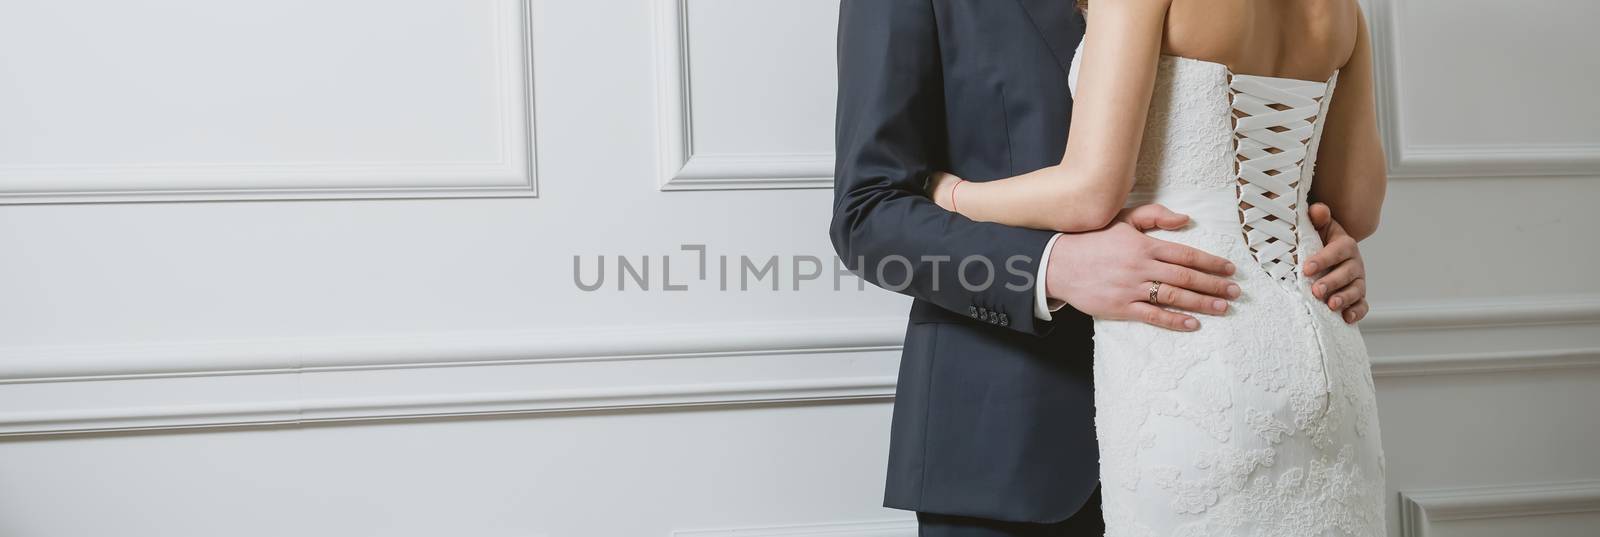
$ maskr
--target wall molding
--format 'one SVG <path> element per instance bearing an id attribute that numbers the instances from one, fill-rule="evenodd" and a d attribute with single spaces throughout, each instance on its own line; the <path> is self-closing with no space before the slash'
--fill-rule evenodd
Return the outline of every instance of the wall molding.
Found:
<path id="1" fill-rule="evenodd" d="M 0 384 L 181 375 L 245 374 L 292 371 L 402 368 L 568 361 L 642 360 L 661 358 L 837 352 L 898 351 L 906 323 L 902 316 L 769 322 L 708 323 L 546 330 L 467 331 L 420 334 L 88 345 L 0 346 Z M 1499 327 L 1574 324 L 1600 324 L 1600 295 L 1560 295 L 1379 304 L 1360 325 L 1364 334 Z"/>
<path id="2" fill-rule="evenodd" d="M 1477 146 L 1411 145 L 1401 149 L 1397 161 L 1399 178 L 1457 178 L 1559 176 L 1600 176 L 1600 145 L 1550 145 L 1481 145 Z"/>
<path id="3" fill-rule="evenodd" d="M 880 521 L 782 526 L 739 529 L 705 530 L 690 530 L 674 531 L 671 537 L 916 537 L 918 528 L 915 518 Z"/>
<path id="4" fill-rule="evenodd" d="M 542 414 L 585 411 L 757 405 L 852 400 L 893 400 L 895 377 L 878 376 L 788 381 L 757 381 L 556 390 L 533 390 L 481 393 L 471 392 L 316 399 L 299 399 L 233 403 L 212 403 L 0 413 L 0 436 L 23 436 L 114 431 L 251 426 L 346 421 L 361 421 L 515 414 Z"/>
<path id="5" fill-rule="evenodd" d="M 499 160 L 480 162 L 281 162 L 213 164 L 196 162 L 140 163 L 120 165 L 73 165 L 69 164 L 0 166 L 0 205 L 180 201 L 414 198 L 537 197 L 537 167 L 534 120 L 532 30 L 530 0 L 502 0 L 495 3 L 496 102 L 500 121 L 498 136 Z"/>
<path id="6" fill-rule="evenodd" d="M 1360 326 L 1371 348 L 1377 339 L 1397 337 L 1421 342 L 1428 352 L 1387 353 L 1374 349 L 1372 359 L 1373 375 L 1378 378 L 1454 374 L 1494 373 L 1600 367 L 1600 343 L 1590 338 L 1573 337 L 1560 341 L 1550 340 L 1546 334 L 1553 329 L 1565 334 L 1587 333 L 1600 323 L 1600 295 L 1571 295 L 1432 301 L 1392 304 L 1377 304 Z M 1437 351 L 1439 341 L 1448 341 L 1463 332 L 1485 332 L 1494 331 L 1504 339 L 1518 341 L 1551 341 L 1547 347 L 1490 350 L 1458 346 Z"/>
<path id="7" fill-rule="evenodd" d="M 718 155 L 695 154 L 689 157 L 672 177 L 662 186 L 662 190 L 742 190 L 765 189 L 833 188 L 834 158 L 832 154 L 764 154 Z"/>
<path id="8" fill-rule="evenodd" d="M 661 190 L 725 190 L 833 188 L 834 159 L 832 154 L 788 153 L 764 154 L 712 154 L 696 152 L 694 138 L 690 36 L 687 13 L 688 0 L 653 0 L 654 18 L 656 99 L 658 140 L 658 172 Z"/>
<path id="9" fill-rule="evenodd" d="M 1518 517 L 1525 517 L 1600 512 L 1600 480 L 1585 481 L 1409 491 L 1400 492 L 1400 517 L 1401 535 L 1405 537 L 1429 537 L 1428 524 L 1433 522 Z"/>
<path id="10" fill-rule="evenodd" d="M 461 332 L 425 335 L 287 339 L 144 344 L 13 347 L 0 349 L 0 409 L 0 435 L 12 436 L 138 429 L 157 429 L 519 413 L 524 414 L 650 408 L 892 400 L 904 318 L 887 318 L 493 332 Z M 1589 333 L 1600 320 L 1600 295 L 1416 303 L 1377 308 L 1363 326 L 1364 332 L 1405 334 L 1431 341 L 1462 329 L 1563 330 L 1563 334 Z M 1600 367 L 1600 347 L 1574 347 L 1577 335 L 1552 348 L 1374 356 L 1375 377 L 1524 371 Z M 1544 341 L 1531 332 L 1525 339 Z"/>
<path id="11" fill-rule="evenodd" d="M 1600 322 L 1600 294 L 1581 294 L 1422 301 L 1401 303 L 1377 304 L 1360 325 L 1364 333 L 1375 333 L 1429 329 L 1450 329 L 1558 324 L 1593 323 Z"/>
<path id="12" fill-rule="evenodd" d="M 1401 20 L 1400 2 L 1396 0 L 1368 0 L 1370 34 L 1375 50 L 1374 64 L 1383 144 L 1389 158 L 1390 178 L 1455 178 L 1557 176 L 1600 176 L 1600 144 L 1497 144 L 1463 145 L 1410 144 L 1404 140 L 1405 111 L 1400 102 L 1405 82 L 1398 28 Z"/>
<path id="13" fill-rule="evenodd" d="M 205 341 L 137 344 L 22 346 L 0 348 L 0 384 L 202 375 L 207 376 L 304 371 L 411 368 L 568 362 L 633 361 L 675 358 L 898 350 L 906 323 L 904 317 L 805 321 L 724 323 L 516 331 L 467 331 L 432 334 Z"/>
<path id="14" fill-rule="evenodd" d="M 1470 352 L 1381 356 L 1373 357 L 1372 371 L 1374 378 L 1455 374 L 1502 373 L 1600 367 L 1600 348 L 1578 348 L 1574 349 L 1546 349 L 1522 351 Z"/>

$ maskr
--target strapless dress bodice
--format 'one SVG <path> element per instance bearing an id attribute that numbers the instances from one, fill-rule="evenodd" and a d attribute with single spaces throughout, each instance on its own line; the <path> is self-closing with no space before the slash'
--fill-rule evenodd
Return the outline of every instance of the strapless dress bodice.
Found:
<path id="1" fill-rule="evenodd" d="M 1159 61 L 1151 104 L 1136 167 L 1136 182 L 1127 204 L 1159 203 L 1194 219 L 1196 227 L 1223 235 L 1238 235 L 1246 244 L 1252 265 L 1280 280 L 1291 280 L 1298 272 L 1298 261 L 1321 246 L 1305 213 L 1319 144 L 1338 74 L 1325 81 L 1235 74 L 1224 64 L 1163 54 Z M 1075 93 L 1082 49 L 1069 71 L 1069 86 Z"/>

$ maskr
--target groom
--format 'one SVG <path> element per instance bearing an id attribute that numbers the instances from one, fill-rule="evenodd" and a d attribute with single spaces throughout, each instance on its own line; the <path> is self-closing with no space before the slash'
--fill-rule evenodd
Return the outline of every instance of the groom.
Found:
<path id="1" fill-rule="evenodd" d="M 1061 162 L 1072 108 L 1065 75 L 1086 23 L 1072 0 L 842 0 L 838 39 L 837 168 L 831 238 L 840 257 L 864 279 L 914 297 L 903 352 L 892 425 L 885 506 L 917 511 L 921 536 L 1099 535 L 1103 529 L 1098 498 L 1098 457 L 1093 420 L 1092 317 L 1135 319 L 1179 330 L 1193 307 L 1181 297 L 1235 298 L 1225 261 L 1197 250 L 1147 237 L 1142 230 L 1181 227 L 1187 219 L 1154 204 L 1126 211 L 1120 221 L 1096 232 L 1065 234 L 972 221 L 937 207 L 924 193 L 925 178 L 941 169 L 972 180 L 1012 176 Z M 1318 279 L 1312 291 L 1354 323 L 1366 314 L 1364 269 L 1354 241 L 1331 220 L 1325 207 L 1313 206 L 1311 214 L 1327 245 L 1302 268 Z M 1142 304 L 1152 270 L 1165 274 L 1155 308 Z M 1198 294 L 1174 294 L 1179 287 Z"/>

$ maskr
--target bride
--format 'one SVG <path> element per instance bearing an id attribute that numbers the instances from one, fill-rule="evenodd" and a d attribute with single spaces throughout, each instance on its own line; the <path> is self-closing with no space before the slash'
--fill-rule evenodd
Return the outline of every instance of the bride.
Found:
<path id="1" fill-rule="evenodd" d="M 1370 44 L 1356 0 L 1095 0 L 1069 77 L 1074 103 L 1070 135 L 1061 164 L 1019 176 L 979 183 L 942 173 L 928 184 L 935 203 L 972 219 L 1069 233 L 1102 228 L 1126 206 L 1155 202 L 1192 217 L 1187 227 L 1150 233 L 1222 256 L 1239 267 L 1233 277 L 1243 293 L 1226 311 L 1191 306 L 1203 297 L 1159 282 L 1149 282 L 1148 301 L 1216 314 L 1198 314 L 1186 332 L 1172 332 L 1127 319 L 1094 320 L 1094 378 L 1103 503 L 1108 536 L 1379 536 L 1384 534 L 1384 467 L 1369 362 L 1361 334 L 1318 300 L 1301 263 L 1323 245 L 1307 214 L 1326 206 L 1358 241 L 1374 232 L 1385 189 L 1385 165 L 1376 125 Z"/>

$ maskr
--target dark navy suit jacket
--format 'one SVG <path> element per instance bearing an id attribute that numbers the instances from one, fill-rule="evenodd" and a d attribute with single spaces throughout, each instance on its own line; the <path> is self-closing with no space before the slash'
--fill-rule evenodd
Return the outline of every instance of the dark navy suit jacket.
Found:
<path id="1" fill-rule="evenodd" d="M 937 207 L 923 192 L 927 175 L 943 169 L 974 182 L 1009 177 L 1061 162 L 1072 108 L 1066 73 L 1085 25 L 1072 0 L 842 0 L 838 38 L 837 164 L 831 238 L 839 256 L 868 281 L 914 296 L 905 340 L 893 417 L 885 505 L 894 508 L 1013 521 L 1054 522 L 1075 514 L 1098 485 L 1098 454 L 1093 425 L 1092 328 L 1088 317 L 1067 307 L 1047 322 L 1034 317 L 1034 282 L 1017 280 L 1007 269 L 1033 276 L 1052 232 L 976 222 Z M 974 291 L 971 284 L 984 282 L 992 267 L 996 283 Z M 968 263 L 962 272 L 957 263 L 975 256 L 989 261 Z"/>

